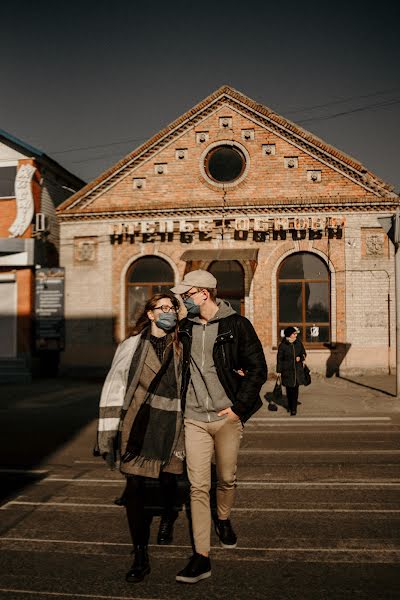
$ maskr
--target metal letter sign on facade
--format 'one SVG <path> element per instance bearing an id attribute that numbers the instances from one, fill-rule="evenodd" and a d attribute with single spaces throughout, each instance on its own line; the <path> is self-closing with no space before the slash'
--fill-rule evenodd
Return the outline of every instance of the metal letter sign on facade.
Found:
<path id="1" fill-rule="evenodd" d="M 249 235 L 253 237 L 254 241 L 267 241 L 274 238 L 274 234 L 279 234 L 285 232 L 290 232 L 294 234 L 312 232 L 321 234 L 332 232 L 337 235 L 345 225 L 345 217 L 338 215 L 325 216 L 320 215 L 306 216 L 289 216 L 273 217 L 268 215 L 256 217 L 243 215 L 238 217 L 183 219 L 165 219 L 122 222 L 113 224 L 110 229 L 111 241 L 122 240 L 133 242 L 142 235 L 142 241 L 171 241 L 173 241 L 174 233 L 180 235 L 181 241 L 188 243 L 193 241 L 196 234 L 201 242 L 211 239 L 217 239 L 223 229 L 225 234 L 229 235 L 234 239 L 246 239 Z"/>
<path id="2" fill-rule="evenodd" d="M 36 271 L 35 307 L 36 325 L 36 346 L 38 350 L 63 350 L 65 345 L 64 322 L 64 268 L 59 267 L 57 268 L 41 268 Z"/>

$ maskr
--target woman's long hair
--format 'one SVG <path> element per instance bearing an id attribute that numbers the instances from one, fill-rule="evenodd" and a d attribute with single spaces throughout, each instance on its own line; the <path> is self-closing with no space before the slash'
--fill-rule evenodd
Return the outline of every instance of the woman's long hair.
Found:
<path id="1" fill-rule="evenodd" d="M 179 307 L 179 302 L 175 296 L 169 291 L 155 294 L 147 301 L 142 311 L 137 320 L 135 325 L 129 333 L 129 336 L 138 335 L 143 332 L 145 328 L 150 326 L 151 322 L 147 314 L 149 311 L 153 310 L 161 299 L 166 298 L 170 299 L 173 306 L 178 313 Z M 176 329 L 172 332 L 171 332 L 174 345 L 177 347 L 177 336 Z"/>

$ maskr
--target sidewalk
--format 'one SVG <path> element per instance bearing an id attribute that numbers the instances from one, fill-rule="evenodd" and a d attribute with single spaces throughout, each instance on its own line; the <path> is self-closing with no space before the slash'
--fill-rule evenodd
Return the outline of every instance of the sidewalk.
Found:
<path id="1" fill-rule="evenodd" d="M 299 397 L 301 404 L 298 409 L 297 417 L 337 417 L 378 416 L 390 413 L 400 413 L 400 400 L 395 397 L 396 380 L 395 376 L 383 375 L 357 376 L 352 379 L 348 378 L 333 377 L 328 379 L 312 373 L 312 384 L 307 387 L 301 386 Z M 286 403 L 285 391 L 283 387 L 283 394 L 282 405 L 278 405 L 278 410 L 273 412 L 267 410 L 267 400 L 264 406 L 258 414 L 265 413 L 271 418 L 282 417 L 287 414 L 285 407 Z M 276 380 L 270 380 L 263 386 L 262 395 L 263 399 L 266 393 L 270 396 Z"/>

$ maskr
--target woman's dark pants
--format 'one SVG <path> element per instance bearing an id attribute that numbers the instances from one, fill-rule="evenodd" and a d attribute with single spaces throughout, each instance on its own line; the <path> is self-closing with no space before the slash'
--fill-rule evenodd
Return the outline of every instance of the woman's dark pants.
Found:
<path id="1" fill-rule="evenodd" d="M 161 518 L 175 520 L 178 514 L 175 505 L 177 489 L 177 479 L 176 475 L 168 473 L 161 473 L 158 481 L 148 478 L 140 476 L 131 476 L 127 478 L 126 495 L 126 509 L 128 522 L 132 540 L 134 547 L 139 546 L 147 546 L 150 535 L 150 528 L 154 514 L 161 514 Z M 155 490 L 158 484 L 161 498 L 157 499 L 157 495 L 152 493 L 151 488 L 152 484 Z M 151 497 L 153 495 L 153 502 Z"/>
<path id="2" fill-rule="evenodd" d="M 288 403 L 288 410 L 291 412 L 295 412 L 297 411 L 297 407 L 299 391 L 299 386 L 296 386 L 292 387 L 286 386 L 286 391 Z"/>

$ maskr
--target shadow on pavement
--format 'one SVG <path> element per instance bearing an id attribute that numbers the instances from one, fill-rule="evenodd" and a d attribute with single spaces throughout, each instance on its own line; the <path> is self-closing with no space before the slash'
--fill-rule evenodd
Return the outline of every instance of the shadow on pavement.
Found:
<path id="1" fill-rule="evenodd" d="M 101 385 L 98 381 L 83 381 L 62 378 L 37 380 L 25 385 L 0 385 L 2 435 L 0 437 L 0 482 L 1 486 L 0 497 L 1 501 L 14 495 L 26 486 L 45 476 L 45 472 L 41 472 L 41 466 L 50 456 L 78 434 L 81 429 L 97 418 L 99 397 Z M 91 448 L 87 448 L 89 456 Z"/>
<path id="2" fill-rule="evenodd" d="M 384 394 L 392 397 L 396 397 L 395 384 L 393 390 L 393 385 L 387 375 L 385 378 L 385 380 L 379 383 L 383 377 L 381 379 L 379 376 L 375 378 L 376 384 L 373 377 L 367 379 L 362 377 L 358 378 L 356 377 L 352 378 L 346 377 L 339 375 L 338 378 L 365 388 L 380 392 Z"/>

